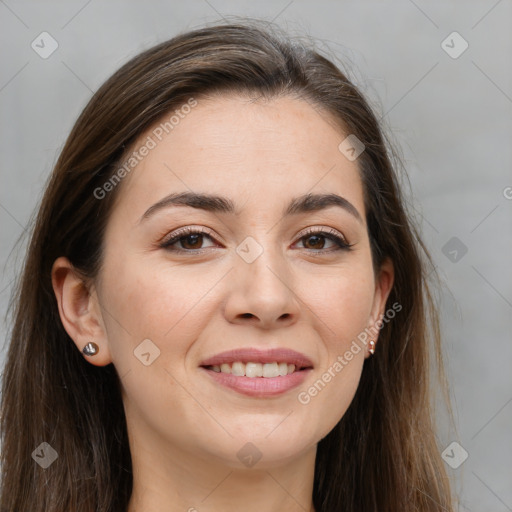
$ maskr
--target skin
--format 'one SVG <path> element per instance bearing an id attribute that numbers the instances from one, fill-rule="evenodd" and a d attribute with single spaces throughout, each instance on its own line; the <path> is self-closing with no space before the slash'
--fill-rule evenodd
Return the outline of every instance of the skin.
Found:
<path id="1" fill-rule="evenodd" d="M 134 471 L 134 488 L 128 512 L 153 511 L 311 511 L 316 445 L 343 416 L 355 394 L 368 348 L 364 347 L 307 405 L 299 402 L 298 395 L 320 378 L 349 348 L 354 339 L 382 315 L 393 283 L 393 265 L 388 261 L 375 273 L 372 264 L 357 160 L 350 162 L 337 148 L 345 136 L 326 115 L 303 100 L 287 97 L 266 101 L 223 95 L 201 100 L 122 182 L 107 228 L 103 266 L 95 281 L 84 283 L 65 257 L 54 262 L 52 278 L 63 324 L 79 350 L 91 340 L 99 345 L 99 354 L 85 358 L 97 366 L 113 363 L 121 379 Z M 198 366 L 207 358 L 229 349 L 289 347 L 308 356 L 315 366 L 304 384 L 272 399 L 245 396 L 217 384 Z M 185 206 L 163 208 L 141 221 L 145 211 L 170 193 L 190 191 L 217 194 L 230 198 L 239 210 L 238 215 L 206 211 Z M 283 217 L 283 209 L 291 199 L 309 193 L 335 193 L 347 199 L 359 212 L 361 220 L 339 206 Z M 208 229 L 213 238 L 183 239 L 172 247 L 190 251 L 182 254 L 159 246 L 166 236 L 185 226 Z M 353 245 L 350 251 L 338 250 L 330 238 L 303 238 L 306 227 L 334 231 Z M 252 263 L 245 262 L 235 250 L 250 235 L 264 250 Z M 147 367 L 133 353 L 144 339 L 150 339 L 161 352 Z M 263 454 L 255 465 L 247 468 L 236 454 L 249 441 Z M 141 144 L 150 130 L 139 139 Z"/>

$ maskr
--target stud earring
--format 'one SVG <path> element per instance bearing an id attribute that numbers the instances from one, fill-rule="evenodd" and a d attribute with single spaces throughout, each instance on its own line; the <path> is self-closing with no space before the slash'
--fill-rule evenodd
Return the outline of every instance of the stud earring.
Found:
<path id="1" fill-rule="evenodd" d="M 375 352 L 375 348 L 376 344 L 374 340 L 371 340 L 369 343 L 370 347 L 369 350 L 369 352 L 372 356 Z"/>
<path id="2" fill-rule="evenodd" d="M 97 344 L 93 342 L 90 342 L 86 344 L 82 350 L 82 353 L 87 356 L 92 356 L 96 355 L 99 351 L 99 348 Z"/>

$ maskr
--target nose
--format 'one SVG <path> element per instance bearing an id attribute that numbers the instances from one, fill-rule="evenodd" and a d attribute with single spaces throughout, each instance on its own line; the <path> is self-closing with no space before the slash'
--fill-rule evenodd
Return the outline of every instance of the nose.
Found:
<path id="1" fill-rule="evenodd" d="M 262 329 L 272 329 L 291 325 L 298 321 L 300 309 L 300 300 L 294 287 L 296 286 L 291 272 L 283 258 L 274 252 L 265 249 L 257 259 L 250 263 L 237 256 L 235 267 L 230 276 L 228 296 L 225 306 L 225 316 L 230 323 L 241 324 L 251 324 Z"/>

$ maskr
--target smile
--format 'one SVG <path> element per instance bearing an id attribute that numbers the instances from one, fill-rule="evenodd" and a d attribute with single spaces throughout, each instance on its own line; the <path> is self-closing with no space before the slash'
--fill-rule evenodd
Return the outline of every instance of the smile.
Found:
<path id="1" fill-rule="evenodd" d="M 267 378 L 272 378 L 280 376 L 285 376 L 295 372 L 296 368 L 294 364 L 280 363 L 274 362 L 265 364 L 250 362 L 246 363 L 240 362 L 235 362 L 231 364 L 225 363 L 221 365 L 214 365 L 207 368 L 217 372 L 235 375 L 236 376 L 244 376 L 252 378 L 258 377 Z"/>
<path id="2" fill-rule="evenodd" d="M 274 349 L 263 351 L 256 349 L 240 349 L 219 354 L 203 362 L 201 367 L 215 383 L 246 395 L 260 397 L 273 396 L 281 394 L 301 384 L 310 372 L 313 366 L 310 360 L 304 355 L 288 349 Z"/>

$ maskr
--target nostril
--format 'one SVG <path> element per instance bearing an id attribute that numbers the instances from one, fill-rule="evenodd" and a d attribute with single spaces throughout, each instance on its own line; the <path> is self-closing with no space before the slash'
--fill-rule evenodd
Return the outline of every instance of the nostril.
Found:
<path id="1" fill-rule="evenodd" d="M 254 316 L 250 313 L 244 313 L 246 314 L 242 314 L 241 317 L 246 318 L 250 318 Z"/>

